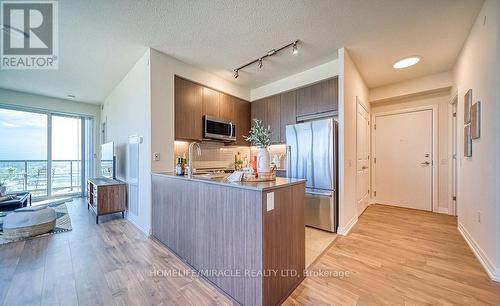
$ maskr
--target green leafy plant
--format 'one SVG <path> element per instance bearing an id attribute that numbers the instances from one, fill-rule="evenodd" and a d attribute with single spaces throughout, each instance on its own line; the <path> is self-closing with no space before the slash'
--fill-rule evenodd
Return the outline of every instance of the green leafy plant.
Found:
<path id="1" fill-rule="evenodd" d="M 251 126 L 250 132 L 248 136 L 245 136 L 245 140 L 250 142 L 253 146 L 257 146 L 261 148 L 267 148 L 270 144 L 270 140 L 272 132 L 269 125 L 266 129 L 263 124 L 262 120 L 257 119 L 253 119 L 252 128 Z"/>

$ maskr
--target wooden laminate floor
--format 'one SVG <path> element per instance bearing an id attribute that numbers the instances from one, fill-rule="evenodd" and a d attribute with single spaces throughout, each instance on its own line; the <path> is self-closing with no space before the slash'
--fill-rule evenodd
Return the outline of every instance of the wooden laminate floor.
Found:
<path id="1" fill-rule="evenodd" d="M 158 243 L 148 238 L 127 221 L 121 219 L 121 214 L 100 217 L 100 225 L 95 225 L 95 216 L 87 211 L 87 207 L 83 199 L 76 199 L 67 205 L 71 219 L 73 231 L 0 246 L 0 305 L 69 305 L 217 305 L 231 304 L 229 300 L 209 283 L 195 275 L 183 272 L 190 269 L 164 247 Z M 173 277 L 167 277 L 167 273 L 172 273 Z"/>
<path id="2" fill-rule="evenodd" d="M 500 283 L 492 282 L 457 230 L 456 218 L 445 215 L 381 205 L 371 205 L 366 210 L 348 236 L 339 236 L 327 252 L 309 268 L 310 275 L 305 279 L 286 301 L 285 305 L 500 305 Z"/>
<path id="3" fill-rule="evenodd" d="M 456 229 L 456 218 L 443 215 L 378 205 L 368 207 L 348 237 L 339 236 L 327 252 L 309 268 L 310 274 L 284 304 L 289 305 L 408 305 L 420 304 L 435 305 L 500 305 L 500 284 L 490 280 Z M 88 213 L 83 199 L 77 199 L 67 204 L 74 231 L 0 246 L 0 304 L 7 305 L 223 305 L 232 303 L 208 282 L 195 275 L 175 275 L 168 278 L 165 274 L 176 270 L 181 274 L 189 268 L 161 245 L 147 238 L 127 221 L 120 219 L 119 215 L 103 217 L 99 225 L 95 225 L 94 215 Z"/>

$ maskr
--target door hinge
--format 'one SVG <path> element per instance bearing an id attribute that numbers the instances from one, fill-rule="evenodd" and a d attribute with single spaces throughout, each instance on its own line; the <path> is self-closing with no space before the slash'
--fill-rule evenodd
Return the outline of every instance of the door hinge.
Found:
<path id="1" fill-rule="evenodd" d="M 368 155 L 368 160 L 370 160 L 370 155 Z"/>
<path id="2" fill-rule="evenodd" d="M 454 195 L 452 198 L 453 201 L 456 201 L 457 199 L 456 195 L 455 197 Z"/>
<path id="3" fill-rule="evenodd" d="M 378 192 L 374 191 L 374 195 L 376 198 L 377 194 L 377 193 Z"/>
<path id="4" fill-rule="evenodd" d="M 375 156 L 374 160 L 374 164 L 376 164 L 377 160 Z"/>
<path id="5" fill-rule="evenodd" d="M 376 124 L 374 124 L 374 130 L 376 130 Z"/>
<path id="6" fill-rule="evenodd" d="M 370 190 L 369 189 L 367 193 L 370 194 Z"/>
<path id="7" fill-rule="evenodd" d="M 368 125 L 370 125 L 370 121 L 368 121 Z"/>
<path id="8" fill-rule="evenodd" d="M 453 114 L 453 117 L 456 117 L 457 115 L 457 113 L 455 111 Z"/>

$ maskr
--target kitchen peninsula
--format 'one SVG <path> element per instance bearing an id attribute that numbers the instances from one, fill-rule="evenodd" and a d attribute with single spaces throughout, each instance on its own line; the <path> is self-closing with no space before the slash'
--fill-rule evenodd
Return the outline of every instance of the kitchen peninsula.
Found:
<path id="1" fill-rule="evenodd" d="M 275 305 L 283 301 L 304 278 L 305 258 L 304 201 L 305 193 L 305 180 L 282 178 L 269 182 L 242 182 L 230 183 L 223 180 L 191 178 L 165 173 L 153 173 L 152 178 L 152 235 L 168 247 L 181 258 L 237 302 L 244 305 Z"/>

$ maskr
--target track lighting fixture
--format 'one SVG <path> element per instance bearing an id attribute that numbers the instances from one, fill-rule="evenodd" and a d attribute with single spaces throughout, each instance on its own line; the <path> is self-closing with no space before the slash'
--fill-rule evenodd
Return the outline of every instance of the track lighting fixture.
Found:
<path id="1" fill-rule="evenodd" d="M 273 49 L 269 50 L 266 54 L 248 63 L 233 70 L 234 72 L 234 78 L 238 78 L 239 74 L 239 70 L 251 65 L 255 63 L 257 63 L 259 68 L 263 68 L 263 59 L 274 55 L 278 53 L 282 50 L 289 47 L 293 47 L 292 52 L 293 56 L 298 54 L 298 46 L 299 40 L 298 40 L 293 41 L 293 42 L 281 47 L 277 49 Z"/>

